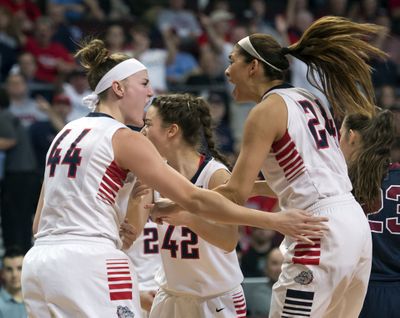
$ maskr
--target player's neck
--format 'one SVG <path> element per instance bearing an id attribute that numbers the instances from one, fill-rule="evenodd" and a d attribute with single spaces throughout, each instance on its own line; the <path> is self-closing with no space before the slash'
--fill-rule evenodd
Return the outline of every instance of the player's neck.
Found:
<path id="1" fill-rule="evenodd" d="M 168 159 L 168 163 L 176 170 L 188 179 L 190 180 L 197 171 L 199 166 L 199 161 L 201 157 L 199 153 L 193 149 L 183 148 L 178 148 L 180 149 L 175 149 L 174 156 Z"/>

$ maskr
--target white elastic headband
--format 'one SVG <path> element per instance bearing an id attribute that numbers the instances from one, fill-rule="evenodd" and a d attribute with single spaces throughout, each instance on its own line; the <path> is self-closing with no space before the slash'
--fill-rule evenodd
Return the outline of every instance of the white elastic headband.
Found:
<path id="1" fill-rule="evenodd" d="M 130 58 L 118 64 L 108 71 L 101 79 L 98 83 L 93 93 L 86 96 L 82 99 L 83 104 L 93 111 L 95 108 L 99 100 L 98 94 L 102 92 L 111 87 L 113 82 L 122 80 L 140 71 L 147 69 L 143 64 L 134 58 Z"/>
<path id="2" fill-rule="evenodd" d="M 282 70 L 268 62 L 263 58 L 258 53 L 253 46 L 250 41 L 249 36 L 247 36 L 239 41 L 237 44 L 241 46 L 244 50 L 252 56 L 262 61 L 272 68 L 278 71 L 282 72 Z"/>

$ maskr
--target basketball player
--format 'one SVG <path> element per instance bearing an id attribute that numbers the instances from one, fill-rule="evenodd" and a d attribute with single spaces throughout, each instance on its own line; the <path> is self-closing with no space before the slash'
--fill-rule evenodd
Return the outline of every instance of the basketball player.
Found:
<path id="1" fill-rule="evenodd" d="M 400 270 L 399 259 L 400 231 L 398 215 L 399 211 L 400 179 L 400 165 L 394 161 L 389 167 L 390 157 L 390 148 L 394 138 L 394 130 L 393 115 L 387 110 L 379 113 L 371 119 L 361 115 L 351 115 L 346 117 L 342 125 L 340 145 L 349 167 L 349 174 L 353 183 L 355 196 L 363 203 L 364 210 L 367 214 L 372 234 L 373 248 L 373 253 L 371 275 L 366 296 L 360 318 L 373 318 L 377 317 L 394 318 L 398 316 L 397 304 L 400 297 Z"/>
<path id="2" fill-rule="evenodd" d="M 293 206 L 304 208 L 316 215 L 329 216 L 327 236 L 315 239 L 315 245 L 299 243 L 286 236 L 281 246 L 284 256 L 281 275 L 273 290 L 270 317 L 358 317 L 366 292 L 371 264 L 371 236 L 368 224 L 362 209 L 351 193 L 352 186 L 348 176 L 346 163 L 339 147 L 338 135 L 330 110 L 308 91 L 290 86 L 283 81 L 285 72 L 289 67 L 287 54 L 293 55 L 307 64 L 311 73 L 316 72 L 321 79 L 322 87 L 335 113 L 339 118 L 348 113 L 360 113 L 371 117 L 375 110 L 370 68 L 364 59 L 372 55 L 384 57 L 384 53 L 365 42 L 366 38 L 377 33 L 380 29 L 376 25 L 354 23 L 346 19 L 337 17 L 323 17 L 309 27 L 298 42 L 284 49 L 270 35 L 254 34 L 239 41 L 230 55 L 230 64 L 225 74 L 234 86 L 233 95 L 236 101 L 254 101 L 258 103 L 250 112 L 245 124 L 242 147 L 230 180 L 218 190 L 236 202 L 242 203 L 246 200 L 260 169 L 271 188 L 277 194 L 283 214 Z M 180 208 L 172 205 L 164 209 L 157 205 L 153 208 L 155 217 L 161 217 Z"/>
<path id="3" fill-rule="evenodd" d="M 137 274 L 138 284 L 140 297 L 140 301 L 142 309 L 142 314 L 144 318 L 148 317 L 152 304 L 158 288 L 158 286 L 155 280 L 155 274 L 161 266 L 160 248 L 159 248 L 157 224 L 148 219 L 140 236 L 135 241 L 133 244 L 126 252 L 132 262 L 134 270 Z"/>
<path id="4" fill-rule="evenodd" d="M 151 142 L 141 134 L 130 130 L 125 124 L 143 125 L 144 107 L 153 95 L 145 66 L 136 60 L 120 54 L 109 54 L 102 41 L 93 39 L 76 54 L 88 72 L 88 81 L 94 93 L 84 99 L 95 112 L 67 124 L 55 138 L 47 154 L 44 181 L 34 221 L 34 230 L 36 234 L 36 242 L 24 259 L 22 278 L 23 294 L 30 317 L 141 317 L 139 298 L 132 265 L 127 256 L 120 249 L 119 227 L 125 217 L 129 195 L 136 177 L 186 209 L 210 216 L 217 211 L 234 223 L 271 228 L 305 241 L 310 241 L 306 236 L 315 234 L 320 236 L 326 219 L 313 217 L 303 211 L 292 210 L 290 215 L 282 217 L 242 207 L 231 202 L 216 192 L 199 189 L 172 168 L 167 166 Z"/>
<path id="5" fill-rule="evenodd" d="M 166 318 L 172 317 L 179 318 L 246 317 L 246 306 L 241 283 L 243 279 L 235 249 L 238 239 L 238 229 L 236 225 L 226 225 L 208 221 L 187 212 L 182 212 L 164 219 L 164 224 L 158 226 L 158 235 L 162 266 L 155 277 L 160 288 L 158 291 L 149 317 Z M 208 104 L 201 98 L 196 98 L 188 94 L 156 96 L 146 114 L 143 134 L 149 138 L 170 165 L 198 187 L 208 189 L 214 188 L 226 182 L 230 176 L 226 159 L 216 150 L 211 126 L 212 122 Z M 202 154 L 200 145 L 203 137 L 205 146 Z"/>

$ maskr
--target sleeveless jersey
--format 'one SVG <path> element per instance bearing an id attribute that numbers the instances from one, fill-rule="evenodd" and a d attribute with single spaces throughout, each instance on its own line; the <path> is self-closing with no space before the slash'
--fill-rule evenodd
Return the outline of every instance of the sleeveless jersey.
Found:
<path id="1" fill-rule="evenodd" d="M 47 237 L 60 234 L 108 238 L 120 247 L 119 227 L 125 216 L 129 195 L 134 183 L 134 178 L 133 174 L 119 168 L 115 162 L 112 144 L 112 138 L 117 129 L 126 128 L 126 126 L 107 115 L 99 113 L 92 113 L 87 116 L 68 123 L 57 135 L 51 145 L 46 157 L 46 166 L 44 180 L 44 203 L 40 219 L 38 232 L 36 238 Z"/>
<path id="2" fill-rule="evenodd" d="M 156 271 L 161 267 L 161 259 L 159 251 L 158 233 L 157 224 L 148 219 L 140 236 L 135 241 L 131 247 L 126 253 L 130 258 L 134 266 L 137 275 L 139 286 L 139 290 L 142 291 L 157 290 L 158 286 L 154 279 Z"/>
<path id="3" fill-rule="evenodd" d="M 369 222 L 372 233 L 373 247 L 373 257 L 370 281 L 377 281 L 400 282 L 400 164 L 396 163 L 389 168 L 389 174 L 383 181 L 381 191 L 381 207 L 376 213 L 368 215 Z"/>
<path id="4" fill-rule="evenodd" d="M 156 280 L 159 285 L 168 292 L 183 294 L 187 294 L 200 297 L 207 297 L 220 294 L 231 290 L 239 285 L 243 281 L 243 276 L 240 269 L 236 251 L 227 252 L 209 243 L 201 238 L 187 227 L 181 226 L 166 225 L 158 225 L 159 234 L 160 250 L 163 266 L 156 274 Z M 227 170 L 226 166 L 213 159 L 209 160 L 206 159 L 199 168 L 196 174 L 191 181 L 197 186 L 203 188 L 208 188 L 209 181 L 215 171 L 222 169 Z"/>
<path id="5" fill-rule="evenodd" d="M 272 94 L 277 94 L 283 98 L 286 104 L 288 113 L 288 120 L 286 133 L 281 139 L 273 143 L 263 167 L 262 172 L 270 187 L 278 196 L 281 209 L 285 210 L 291 207 L 306 209 L 318 200 L 351 192 L 352 186 L 348 176 L 346 163 L 343 155 L 339 147 L 338 134 L 334 121 L 328 108 L 321 104 L 319 100 L 310 93 L 305 90 L 284 85 L 273 88 L 265 94 L 264 98 Z"/>

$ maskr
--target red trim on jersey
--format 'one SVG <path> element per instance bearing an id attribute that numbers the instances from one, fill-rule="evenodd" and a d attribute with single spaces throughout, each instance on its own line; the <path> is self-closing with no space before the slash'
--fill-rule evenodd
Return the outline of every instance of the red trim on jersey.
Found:
<path id="1" fill-rule="evenodd" d="M 282 166 L 286 166 L 289 162 L 293 160 L 294 158 L 299 157 L 299 155 L 296 149 L 293 148 L 293 149 L 289 156 L 285 157 L 287 158 L 283 160 L 279 159 L 278 160 Z"/>
<path id="2" fill-rule="evenodd" d="M 132 281 L 131 277 L 129 276 L 123 276 L 119 277 L 108 277 L 108 281 L 110 282 L 121 281 Z"/>
<path id="3" fill-rule="evenodd" d="M 107 204 L 111 205 L 113 204 L 110 200 L 105 197 L 100 193 L 97 194 L 97 195 L 100 199 L 102 201 Z"/>
<path id="4" fill-rule="evenodd" d="M 124 283 L 122 284 L 111 284 L 109 285 L 109 289 L 132 289 L 133 285 L 132 283 Z"/>
<path id="5" fill-rule="evenodd" d="M 100 187 L 98 191 L 101 193 L 98 193 L 104 196 L 102 197 L 106 197 L 108 201 L 112 204 L 116 203 L 115 202 L 114 198 L 110 197 L 110 196 L 106 191 L 101 188 Z"/>
<path id="6" fill-rule="evenodd" d="M 104 174 L 100 183 L 97 195 L 101 200 L 107 204 L 113 205 L 115 203 L 115 199 L 119 191 L 122 187 L 126 178 L 128 171 L 121 169 L 113 160 L 106 170 Z"/>
<path id="7" fill-rule="evenodd" d="M 107 175 L 104 175 L 103 179 L 102 177 L 102 182 L 103 182 L 113 190 L 116 192 L 118 192 L 119 188 L 118 185 L 115 184 L 112 180 L 107 177 Z"/>
<path id="8" fill-rule="evenodd" d="M 272 148 L 275 153 L 275 158 L 280 166 L 283 170 L 285 177 L 289 182 L 293 181 L 296 177 L 300 176 L 305 170 L 304 162 L 302 158 L 298 152 L 296 146 L 288 132 L 287 129 L 285 133 L 281 139 L 277 141 L 272 144 Z"/>
<path id="9" fill-rule="evenodd" d="M 110 300 L 131 300 L 133 299 L 132 295 L 132 291 L 128 291 L 126 292 L 110 292 Z"/>
<path id="10" fill-rule="evenodd" d="M 283 165 L 279 162 L 279 164 L 283 169 L 285 173 L 286 176 L 289 176 L 295 169 L 299 167 L 299 165 L 303 165 L 304 163 L 301 157 L 297 154 L 297 155 L 292 162 L 285 166 Z"/>
<path id="11" fill-rule="evenodd" d="M 102 188 L 115 199 L 116 195 L 116 193 L 103 182 L 101 182 L 100 185 L 101 189 Z"/>
<path id="12" fill-rule="evenodd" d="M 285 157 L 295 149 L 295 145 L 293 141 L 291 141 L 288 145 L 288 146 L 283 148 L 279 151 L 277 152 L 275 156 L 277 160 L 280 160 Z"/>
<path id="13" fill-rule="evenodd" d="M 108 270 L 107 275 L 129 275 L 130 273 L 130 271 L 109 271 Z"/>
<path id="14" fill-rule="evenodd" d="M 279 140 L 274 142 L 271 146 L 274 152 L 277 152 L 290 141 L 291 141 L 291 138 L 288 132 L 288 130 L 286 130 L 285 134 Z"/>

